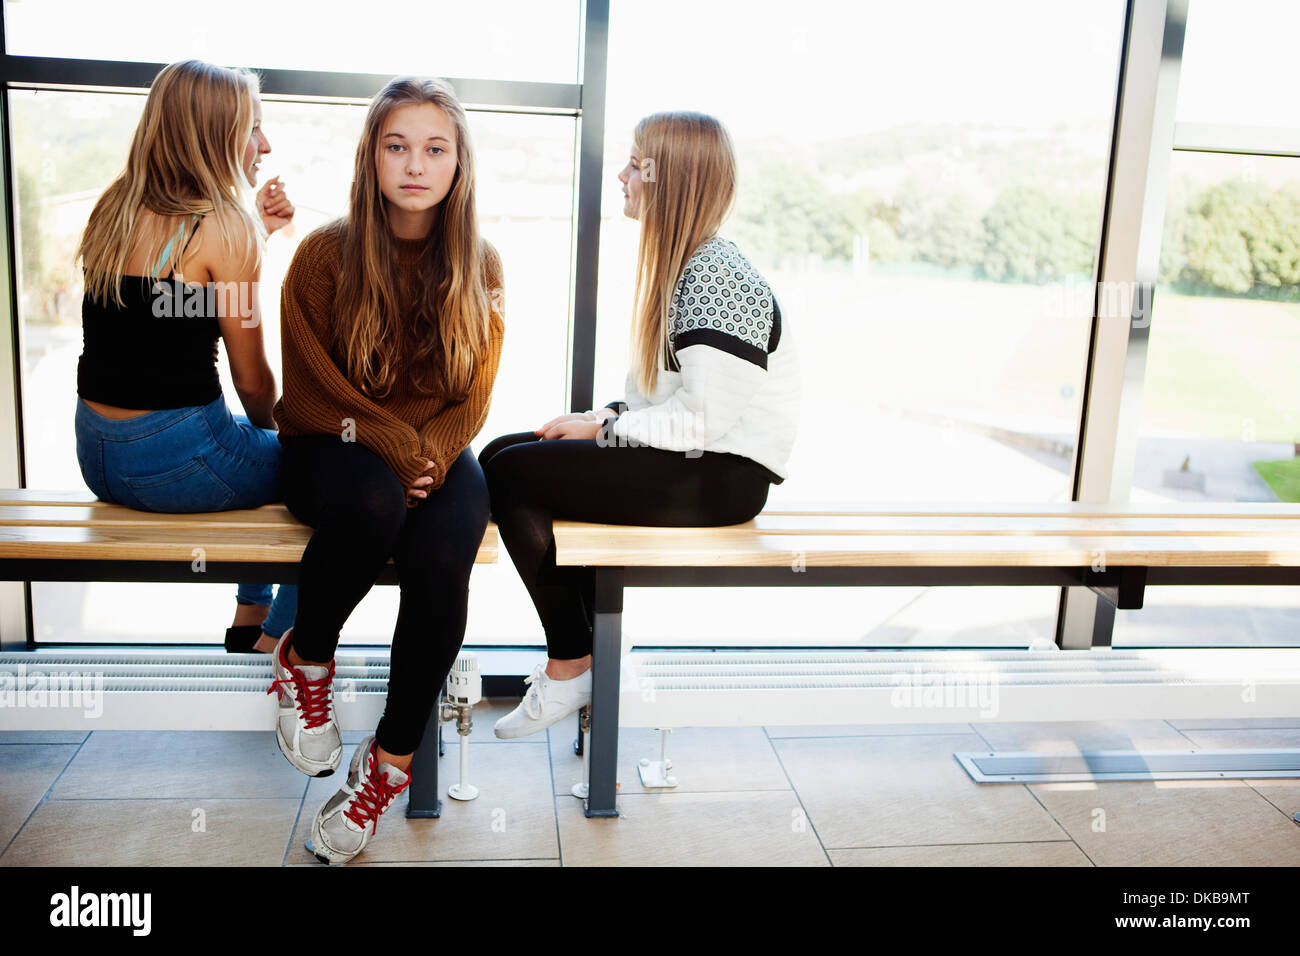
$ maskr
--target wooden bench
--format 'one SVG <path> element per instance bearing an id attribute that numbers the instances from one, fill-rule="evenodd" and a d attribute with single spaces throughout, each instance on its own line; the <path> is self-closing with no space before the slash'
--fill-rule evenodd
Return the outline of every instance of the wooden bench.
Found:
<path id="1" fill-rule="evenodd" d="M 297 521 L 281 503 L 255 509 L 196 514 L 163 514 L 144 512 L 98 501 L 87 492 L 53 492 L 25 489 L 0 489 L 0 581 L 28 581 L 262 583 L 297 583 L 300 558 L 313 530 Z M 408 816 L 437 816 L 439 805 L 437 774 L 439 724 L 435 710 L 421 746 L 414 757 Z M 497 561 L 498 538 L 495 524 L 489 524 L 475 562 L 488 565 Z M 396 584 L 395 570 L 390 562 L 377 583 Z M 266 687 L 270 680 L 270 660 L 264 662 Z"/>
<path id="2" fill-rule="evenodd" d="M 1006 585 L 1090 587 L 1117 608 L 1140 608 L 1146 585 L 1300 584 L 1300 506 L 1243 504 L 1114 509 L 1078 504 L 977 507 L 967 505 L 901 506 L 839 510 L 797 509 L 768 511 L 745 525 L 711 529 L 642 528 L 556 521 L 558 563 L 593 568 L 596 579 L 594 668 L 588 816 L 614 816 L 620 699 L 633 725 L 684 725 L 755 722 L 801 723 L 795 709 L 828 696 L 826 682 L 800 678 L 796 687 L 753 678 L 758 653 L 713 656 L 715 666 L 663 658 L 621 661 L 623 588 L 629 587 L 737 586 L 741 587 Z M 0 581 L 295 582 L 303 548 L 312 533 L 281 506 L 199 515 L 159 515 L 97 502 L 86 493 L 0 490 Z M 913 652 L 888 660 L 875 651 L 858 651 L 861 661 L 841 662 L 833 686 L 844 690 L 830 723 L 899 719 L 883 696 L 892 691 L 884 677 L 926 655 Z M 1003 719 L 1080 719 L 1061 705 L 1059 683 L 1081 677 L 1062 664 L 1002 651 L 1003 671 L 1032 670 L 1019 706 L 1005 708 Z M 1170 664 L 1113 653 L 1124 674 L 1115 687 L 1091 672 L 1081 676 L 1090 693 L 1106 692 L 1105 705 L 1127 701 L 1149 715 L 1169 677 L 1186 678 Z M 427 733 L 415 760 L 409 816 L 437 815 L 437 733 Z M 489 525 L 477 562 L 493 563 L 497 556 L 496 528 Z M 1222 674 L 1205 688 L 1241 692 L 1238 676 Z M 980 719 L 980 715 L 945 709 L 941 719 Z M 929 656 L 961 662 L 963 651 L 939 651 Z M 1293 692 L 1277 713 L 1300 712 Z M 935 714 L 908 713 L 908 722 L 940 718 Z M 379 583 L 396 583 L 390 565 Z M 652 683 L 654 701 L 645 702 L 646 679 Z"/>
<path id="3" fill-rule="evenodd" d="M 834 707 L 833 723 L 899 719 L 889 675 L 909 665 L 904 656 L 882 663 L 866 650 L 837 663 L 839 673 L 812 680 L 787 673 L 778 681 L 763 676 L 762 655 L 712 654 L 721 663 L 711 668 L 698 652 L 675 671 L 671 654 L 623 662 L 621 619 L 625 587 L 954 586 L 1074 586 L 1091 588 L 1114 608 L 1141 609 L 1145 587 L 1172 585 L 1300 585 L 1300 506 L 1283 504 L 1186 504 L 1121 508 L 1067 503 L 1020 506 L 904 505 L 836 510 L 799 509 L 767 511 L 746 524 L 714 529 L 609 526 L 556 520 L 557 564 L 592 568 L 596 586 L 588 816 L 614 816 L 620 698 L 638 726 L 685 726 L 740 722 L 798 724 L 795 706 L 806 707 L 842 688 L 852 707 Z M 1215 673 L 1223 659 L 1180 670 L 1169 662 L 1109 650 L 1104 660 L 1121 672 L 1112 679 L 1098 672 L 1084 674 L 1083 685 L 1146 716 L 1171 698 L 1161 690 L 1181 681 L 1193 690 L 1188 707 L 1205 707 L 1226 691 L 1241 696 L 1239 675 Z M 1097 669 L 1098 654 L 1057 650 L 1047 660 L 1031 651 L 1003 653 L 1009 661 L 1032 661 L 1040 672 L 1022 680 L 1004 666 L 1005 691 L 1023 686 L 1026 694 L 1002 719 L 1079 719 L 1075 712 L 1056 706 L 1061 690 L 1041 669 L 1070 666 Z M 1300 710 L 1294 683 L 1283 673 L 1269 706 L 1292 716 Z M 927 714 L 927 720 L 981 719 L 972 709 Z M 909 655 L 933 663 L 949 651 Z M 644 701 L 648 673 L 652 700 Z"/>

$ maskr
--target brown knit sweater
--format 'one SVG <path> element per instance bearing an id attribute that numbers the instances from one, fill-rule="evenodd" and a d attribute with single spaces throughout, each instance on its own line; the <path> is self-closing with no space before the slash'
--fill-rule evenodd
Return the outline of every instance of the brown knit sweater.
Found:
<path id="1" fill-rule="evenodd" d="M 420 394 L 399 384 L 381 400 L 363 394 L 332 359 L 328 344 L 327 325 L 334 321 L 335 278 L 340 268 L 341 246 L 336 231 L 324 226 L 302 240 L 284 280 L 281 301 L 283 393 L 272 412 L 281 438 L 303 435 L 344 435 L 346 419 L 352 419 L 356 441 L 383 458 L 406 489 L 423 474 L 433 476 L 432 488 L 441 487 L 447 470 L 485 423 L 491 392 L 498 368 L 504 332 L 503 317 L 495 310 L 491 315 L 488 352 L 464 401 L 449 403 L 445 396 Z M 500 261 L 495 249 L 485 242 L 484 262 L 490 289 L 502 286 Z M 397 240 L 399 265 L 416 268 L 423 240 Z M 426 460 L 435 462 L 427 471 Z M 494 310 L 502 299 L 495 298 Z"/>

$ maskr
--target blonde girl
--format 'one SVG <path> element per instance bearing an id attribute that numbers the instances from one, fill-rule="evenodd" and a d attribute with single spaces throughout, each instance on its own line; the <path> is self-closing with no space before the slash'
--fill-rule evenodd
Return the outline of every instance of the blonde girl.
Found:
<path id="1" fill-rule="evenodd" d="M 289 224 L 295 212 L 277 179 L 265 184 L 255 197 L 260 224 L 248 210 L 248 193 L 256 184 L 258 165 L 271 146 L 262 130 L 257 78 L 251 73 L 192 60 L 167 65 L 153 81 L 123 170 L 93 207 L 78 253 L 84 265 L 83 349 L 78 368 L 75 427 L 78 459 L 85 482 L 100 499 L 155 512 L 205 512 L 258 506 L 278 499 L 280 452 L 271 420 L 277 385 L 265 356 L 257 292 L 260 269 L 260 235 Z M 270 650 L 293 618 L 296 588 L 283 586 L 272 602 L 271 585 L 239 585 L 235 621 L 225 637 L 228 650 Z M 218 340 L 224 342 L 234 384 L 246 415 L 233 416 L 224 402 L 216 364 Z"/>
<path id="2" fill-rule="evenodd" d="M 597 411 L 558 416 L 536 430 L 495 439 L 479 456 L 489 482 L 493 518 L 538 611 L 546 636 L 549 660 L 531 673 L 524 701 L 495 725 L 497 737 L 518 738 L 554 724 L 590 701 L 593 579 L 584 568 L 556 568 L 552 519 L 657 526 L 709 526 L 747 522 L 764 507 L 770 485 L 783 481 L 797 422 L 799 395 L 795 355 L 771 286 L 735 245 L 717 234 L 735 198 L 736 164 L 730 137 L 717 119 L 694 112 L 651 114 L 636 125 L 629 162 L 620 173 L 626 215 L 641 223 L 627 396 Z"/>

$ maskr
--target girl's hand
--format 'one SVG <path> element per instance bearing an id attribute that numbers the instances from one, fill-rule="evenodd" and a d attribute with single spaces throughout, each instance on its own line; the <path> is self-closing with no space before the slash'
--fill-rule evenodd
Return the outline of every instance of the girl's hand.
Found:
<path id="1" fill-rule="evenodd" d="M 592 420 L 582 413 L 572 413 L 558 416 L 552 419 L 545 424 L 534 431 L 535 434 L 548 438 L 554 437 L 548 434 L 554 427 L 562 423 L 574 421 L 580 421 L 591 422 Z"/>
<path id="2" fill-rule="evenodd" d="M 278 176 L 267 181 L 257 192 L 255 206 L 267 230 L 268 235 L 291 224 L 296 209 L 285 194 L 283 185 Z M 291 229 L 285 236 L 293 234 Z"/>
<path id="3" fill-rule="evenodd" d="M 408 505 L 417 503 L 421 500 L 427 498 L 428 493 L 427 489 L 432 482 L 432 476 L 424 475 L 415 480 L 412 486 L 407 489 L 407 501 Z M 426 469 L 433 467 L 435 463 L 431 460 L 427 460 Z"/>
<path id="4" fill-rule="evenodd" d="M 582 416 L 578 416 L 576 421 L 571 417 L 554 425 L 541 435 L 544 440 L 563 439 L 593 440 L 598 436 L 603 425 L 603 421 L 593 421 Z"/>

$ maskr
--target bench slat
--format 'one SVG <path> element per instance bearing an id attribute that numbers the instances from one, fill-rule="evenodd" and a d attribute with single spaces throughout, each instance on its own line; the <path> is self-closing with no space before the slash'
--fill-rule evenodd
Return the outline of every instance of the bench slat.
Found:
<path id="1" fill-rule="evenodd" d="M 1247 518 L 1232 519 L 1129 517 L 1105 518 L 1077 517 L 967 516 L 783 515 L 763 514 L 744 524 L 696 530 L 724 537 L 751 534 L 854 535 L 872 534 L 895 535 L 1114 535 L 1139 536 L 1274 535 L 1300 537 L 1300 517 L 1279 519 Z M 664 534 L 665 528 L 610 525 L 586 525 L 600 528 L 602 532 L 631 538 Z"/>
<path id="2" fill-rule="evenodd" d="M 0 504 L 102 504 L 88 489 L 72 490 L 22 489 L 0 488 Z"/>
<path id="3" fill-rule="evenodd" d="M 1210 518 L 1271 517 L 1300 517 L 1300 503 L 1282 502 L 1175 502 L 1133 503 L 1117 506 L 1083 502 L 1005 503 L 954 502 L 840 502 L 782 503 L 765 509 L 763 514 L 769 516 L 824 514 L 829 515 L 937 516 L 964 515 L 978 516 L 1167 517 L 1192 516 Z"/>
<path id="4" fill-rule="evenodd" d="M 699 529 L 652 529 L 659 534 L 648 534 L 640 529 L 628 535 L 605 527 L 556 522 L 557 563 L 566 566 L 723 567 L 793 567 L 801 560 L 805 566 L 832 567 L 965 567 L 1056 566 L 1091 567 L 1103 554 L 1106 566 L 1233 567 L 1300 567 L 1300 537 L 1256 536 L 1153 536 L 929 535 L 925 536 L 764 534 L 760 532 L 719 534 Z"/>
<path id="5" fill-rule="evenodd" d="M 29 505 L 0 505 L 0 525 L 35 525 L 166 527 L 203 529 L 216 528 L 248 528 L 255 529 L 298 528 L 302 526 L 282 504 L 268 505 L 255 509 L 189 514 L 170 514 L 139 511 L 112 504 L 80 505 L 71 503 L 64 505 L 35 504 Z"/>
<path id="6" fill-rule="evenodd" d="M 745 524 L 707 529 L 710 534 L 807 534 L 850 535 L 873 534 L 941 535 L 964 534 L 987 535 L 1167 535 L 1190 536 L 1250 534 L 1300 536 L 1300 517 L 1238 518 L 1169 517 L 1001 516 L 972 515 L 914 516 L 802 514 L 763 514 Z M 97 505 L 0 505 L 0 525 L 129 526 L 133 527 L 289 529 L 302 527 L 282 504 L 269 505 L 256 509 L 194 514 L 166 514 L 137 511 L 121 506 L 101 503 Z M 592 525 L 620 535 L 662 535 L 666 528 Z"/>
<path id="7" fill-rule="evenodd" d="M 836 502 L 783 503 L 764 510 L 764 517 L 782 517 L 875 515 L 889 517 L 1018 517 L 1179 518 L 1191 516 L 1210 519 L 1269 518 L 1300 518 L 1300 503 L 1276 502 L 1178 502 L 1132 503 L 1121 506 L 1082 502 L 1002 503 L 951 502 Z M 11 505 L 87 506 L 99 509 L 111 509 L 123 507 L 99 501 L 87 490 L 0 489 L 0 506 Z M 283 508 L 283 505 L 269 505 L 265 508 Z"/>
<path id="8" fill-rule="evenodd" d="M 98 559 L 156 561 L 193 560 L 195 548 L 202 548 L 206 561 L 295 562 L 299 560 L 312 532 L 312 528 L 299 524 L 294 527 L 264 529 L 232 528 L 142 528 L 126 526 L 75 526 L 53 525 L 28 526 L 0 525 L 0 558 L 35 559 Z M 476 558 L 478 564 L 496 563 L 498 539 L 496 526 L 490 523 Z"/>

